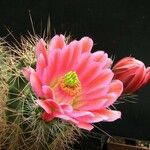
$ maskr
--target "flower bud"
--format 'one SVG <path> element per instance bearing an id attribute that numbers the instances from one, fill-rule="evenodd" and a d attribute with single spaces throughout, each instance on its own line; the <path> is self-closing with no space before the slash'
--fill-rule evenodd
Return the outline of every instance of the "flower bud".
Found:
<path id="1" fill-rule="evenodd" d="M 115 64 L 113 68 L 114 76 L 115 79 L 118 79 L 122 81 L 124 86 L 124 93 L 133 93 L 143 86 L 144 85 L 150 81 L 150 67 L 146 68 L 143 62 L 136 59 L 132 57 L 126 57 L 120 60 Z"/>

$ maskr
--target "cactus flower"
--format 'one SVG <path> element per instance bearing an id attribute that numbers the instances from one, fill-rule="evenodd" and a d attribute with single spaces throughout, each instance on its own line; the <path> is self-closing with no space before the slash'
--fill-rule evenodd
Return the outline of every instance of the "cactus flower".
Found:
<path id="1" fill-rule="evenodd" d="M 51 121 L 55 118 L 60 118 L 69 122 L 73 123 L 80 128 L 90 130 L 93 128 L 92 123 L 104 121 L 113 121 L 121 117 L 121 113 L 115 110 L 111 110 L 110 107 L 117 99 L 121 95 L 123 88 L 122 82 L 118 80 L 113 80 L 114 74 L 110 68 L 112 62 L 108 55 L 102 51 L 98 51 L 94 53 L 90 53 L 94 42 L 88 37 L 83 37 L 80 41 L 75 40 L 70 43 L 69 44 L 65 43 L 65 37 L 62 35 L 55 35 L 51 40 L 49 44 L 46 49 L 46 44 L 43 39 L 40 39 L 37 44 L 35 49 L 37 58 L 36 69 L 29 67 L 23 69 L 23 73 L 26 78 L 30 83 L 34 92 L 37 97 L 36 101 L 40 107 L 42 107 L 44 111 L 42 115 L 43 120 L 47 121 Z"/>
<path id="2" fill-rule="evenodd" d="M 115 79 L 118 79 L 122 81 L 124 86 L 124 93 L 134 93 L 136 91 L 148 82 L 150 81 L 150 67 L 146 68 L 143 62 L 140 61 L 132 57 L 125 57 L 116 63 L 113 68 L 114 76 Z"/>

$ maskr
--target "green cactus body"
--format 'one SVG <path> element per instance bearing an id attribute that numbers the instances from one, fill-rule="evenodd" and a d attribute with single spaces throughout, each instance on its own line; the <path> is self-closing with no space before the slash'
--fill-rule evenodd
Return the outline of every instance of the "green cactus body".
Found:
<path id="1" fill-rule="evenodd" d="M 0 53 L 0 63 L 1 61 L 0 68 L 5 75 L 6 79 L 5 80 L 1 79 L 0 86 L 6 84 L 6 94 L 0 99 L 4 99 L 5 106 L 4 108 L 0 105 L 3 109 L 3 116 L 0 117 L 4 126 L 0 131 L 0 148 L 10 150 L 20 150 L 24 149 L 37 150 L 56 150 L 65 149 L 69 148 L 69 145 L 73 143 L 80 134 L 80 130 L 72 125 L 58 119 L 56 119 L 50 122 L 44 122 L 41 117 L 43 110 L 36 104 L 35 100 L 36 98 L 30 87 L 29 83 L 26 81 L 21 72 L 21 69 L 29 63 L 29 65 L 35 68 L 35 63 L 26 61 L 24 56 L 33 48 L 34 44 L 30 44 L 30 49 L 28 47 L 27 51 L 21 50 L 19 51 L 24 51 L 24 53 L 19 54 L 21 58 L 17 59 L 16 55 L 8 54 L 4 56 L 3 53 Z M 6 61 L 8 58 L 12 58 L 16 57 L 16 58 L 14 63 L 12 63 L 16 65 L 11 66 L 8 64 L 10 63 Z M 12 68 L 10 72 L 10 67 Z M 29 42 L 28 40 L 25 42 Z"/>

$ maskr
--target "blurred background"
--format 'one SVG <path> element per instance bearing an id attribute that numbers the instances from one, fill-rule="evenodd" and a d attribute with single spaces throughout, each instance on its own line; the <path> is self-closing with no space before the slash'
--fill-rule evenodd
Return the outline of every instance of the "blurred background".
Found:
<path id="1" fill-rule="evenodd" d="M 22 35 L 27 35 L 29 31 L 32 35 L 33 32 L 29 15 L 29 11 L 32 17 L 35 33 L 41 35 L 46 28 L 47 24 L 48 17 L 50 17 L 51 27 L 51 33 L 52 37 L 55 33 L 59 34 L 62 33 L 71 34 L 73 39 L 79 39 L 84 36 L 88 36 L 92 38 L 95 43 L 93 51 L 99 50 L 103 50 L 109 54 L 110 57 L 112 55 L 116 57 L 115 61 L 123 57 L 131 55 L 143 61 L 146 65 L 146 66 L 150 65 L 150 8 L 149 1 L 143 0 L 135 0 L 129 1 L 117 0 L 77 0 L 75 1 L 67 0 L 0 0 L 0 36 L 2 37 L 8 35 L 7 28 L 11 31 L 18 41 Z M 126 137 L 139 139 L 150 140 L 150 94 L 149 90 L 150 88 L 150 84 L 138 91 L 138 99 L 135 104 L 127 102 L 123 104 L 117 105 L 117 109 L 122 111 L 122 119 L 119 120 L 113 123 L 101 123 L 97 125 L 106 132 L 111 135 L 125 136 Z M 8 36 L 8 40 L 12 41 L 14 39 L 10 36 Z"/>

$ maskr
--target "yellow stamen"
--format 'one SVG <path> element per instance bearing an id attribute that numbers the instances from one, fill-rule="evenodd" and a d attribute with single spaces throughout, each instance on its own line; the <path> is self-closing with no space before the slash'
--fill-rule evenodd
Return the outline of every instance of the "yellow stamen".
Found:
<path id="1" fill-rule="evenodd" d="M 80 94 L 81 90 L 81 86 L 80 82 L 76 73 L 72 71 L 71 71 L 67 73 L 64 77 L 60 79 L 59 83 L 60 87 L 64 92 L 70 96 L 78 96 Z"/>
<path id="2" fill-rule="evenodd" d="M 77 72 L 71 71 L 67 73 L 64 77 L 64 82 L 66 86 L 73 87 L 77 86 L 79 83 L 80 82 L 76 73 Z"/>

